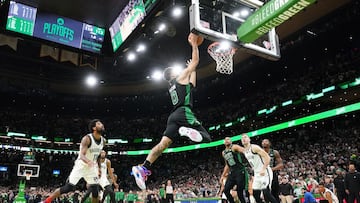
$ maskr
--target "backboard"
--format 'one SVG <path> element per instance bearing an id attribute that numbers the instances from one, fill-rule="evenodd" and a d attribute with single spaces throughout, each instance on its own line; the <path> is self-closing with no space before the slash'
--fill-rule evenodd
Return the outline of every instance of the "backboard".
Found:
<path id="1" fill-rule="evenodd" d="M 263 6 L 264 2 L 257 0 L 192 0 L 192 4 L 189 9 L 190 21 L 190 30 L 198 34 L 211 41 L 221 41 L 225 40 L 231 42 L 236 48 L 244 50 L 252 54 L 266 58 L 270 60 L 278 60 L 280 57 L 280 51 L 278 37 L 274 28 L 253 42 L 251 43 L 244 43 L 238 40 L 237 34 L 237 30 L 244 21 L 254 12 L 258 9 Z"/>
<path id="2" fill-rule="evenodd" d="M 26 177 L 27 174 L 31 174 L 30 177 L 35 177 L 35 178 L 39 177 L 40 167 L 40 165 L 21 164 L 18 164 L 17 176 L 22 177 Z"/>

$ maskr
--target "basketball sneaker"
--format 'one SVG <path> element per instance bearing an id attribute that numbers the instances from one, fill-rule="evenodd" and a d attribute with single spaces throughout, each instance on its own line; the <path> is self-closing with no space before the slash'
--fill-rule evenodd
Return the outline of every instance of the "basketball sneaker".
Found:
<path id="1" fill-rule="evenodd" d="M 182 126 L 183 127 L 180 127 L 178 131 L 179 131 L 180 136 L 185 136 L 187 137 L 191 140 L 195 142 L 201 142 L 203 140 L 202 136 L 197 130 L 190 128 Z"/>
<path id="2" fill-rule="evenodd" d="M 151 171 L 146 168 L 147 167 L 141 166 L 133 166 L 131 175 L 133 175 L 135 179 L 136 183 L 141 190 L 145 190 L 146 188 L 146 181 L 148 176 L 151 175 Z"/>

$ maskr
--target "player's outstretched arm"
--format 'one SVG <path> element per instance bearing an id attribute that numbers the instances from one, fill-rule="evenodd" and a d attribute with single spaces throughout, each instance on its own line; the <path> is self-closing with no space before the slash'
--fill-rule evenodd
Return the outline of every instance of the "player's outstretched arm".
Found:
<path id="1" fill-rule="evenodd" d="M 244 153 L 245 152 L 245 148 L 240 146 L 241 145 L 234 144 L 232 147 L 232 148 L 235 152 Z"/>
<path id="2" fill-rule="evenodd" d="M 178 83 L 183 84 L 188 84 L 190 81 L 195 87 L 196 83 L 196 74 L 193 74 L 193 72 L 195 73 L 196 68 L 199 62 L 199 52 L 198 48 L 197 41 L 198 36 L 194 34 L 190 34 L 188 38 L 188 40 L 192 48 L 192 58 L 185 69 L 182 72 L 177 78 Z"/>

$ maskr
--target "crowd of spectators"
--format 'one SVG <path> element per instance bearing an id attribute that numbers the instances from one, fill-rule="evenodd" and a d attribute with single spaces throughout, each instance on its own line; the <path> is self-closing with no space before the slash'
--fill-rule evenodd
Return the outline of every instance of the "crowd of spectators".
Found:
<path id="1" fill-rule="evenodd" d="M 311 189 L 316 183 L 325 182 L 333 183 L 338 171 L 346 172 L 351 159 L 360 156 L 358 143 L 360 143 L 359 113 L 355 113 L 350 116 L 339 117 L 316 124 L 310 124 L 289 130 L 285 130 L 278 133 L 253 138 L 253 143 L 260 144 L 263 137 L 271 140 L 275 149 L 279 151 L 283 159 L 285 167 L 280 173 L 280 180 L 285 179 L 295 190 L 299 181 L 305 181 L 305 186 Z M 219 180 L 224 164 L 221 155 L 222 146 L 214 148 L 178 153 L 163 154 L 154 166 L 153 175 L 148 178 L 148 193 L 155 193 L 167 179 L 172 180 L 176 193 L 176 198 L 215 197 L 219 189 Z M 50 191 L 59 186 L 65 181 L 72 167 L 76 154 L 60 154 L 36 153 L 36 161 L 41 167 L 39 178 L 33 178 L 28 184 L 28 192 L 38 194 L 40 190 L 42 197 L 46 196 Z M 134 180 L 130 175 L 130 166 L 144 158 L 139 156 L 111 155 L 109 157 L 119 178 L 118 182 L 121 188 L 127 192 L 137 190 Z M 11 169 L 6 175 L 2 174 L 2 193 L 6 192 L 9 197 L 16 195 L 18 179 L 14 173 L 15 169 Z M 8 160 L 15 160 L 20 162 L 23 152 L 6 150 L 2 149 L 2 155 L 7 154 L 5 158 L 1 160 L 1 164 L 11 164 Z M 52 169 L 60 169 L 61 175 L 55 177 L 52 173 Z M 84 185 L 80 184 L 78 190 L 84 189 Z"/>

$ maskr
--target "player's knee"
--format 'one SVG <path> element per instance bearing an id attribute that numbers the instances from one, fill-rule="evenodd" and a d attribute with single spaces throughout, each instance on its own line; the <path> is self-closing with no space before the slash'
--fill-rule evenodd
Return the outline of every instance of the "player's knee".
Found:
<path id="1" fill-rule="evenodd" d="M 75 185 L 69 184 L 71 183 L 66 183 L 65 185 L 60 188 L 60 194 L 62 194 L 67 193 L 71 191 L 75 191 L 76 187 L 75 189 Z"/>
<path id="2" fill-rule="evenodd" d="M 93 198 L 97 198 L 99 195 L 99 186 L 97 185 L 90 185 L 89 190 L 91 191 L 92 195 Z"/>
<path id="3" fill-rule="evenodd" d="M 207 133 L 201 133 L 202 137 L 203 137 L 203 141 L 201 142 L 211 142 L 212 140 L 211 141 L 211 136 Z"/>
<path id="4" fill-rule="evenodd" d="M 115 193 L 111 185 L 109 185 L 105 187 L 105 190 L 108 191 L 106 192 L 110 194 L 114 193 L 115 195 Z"/>

